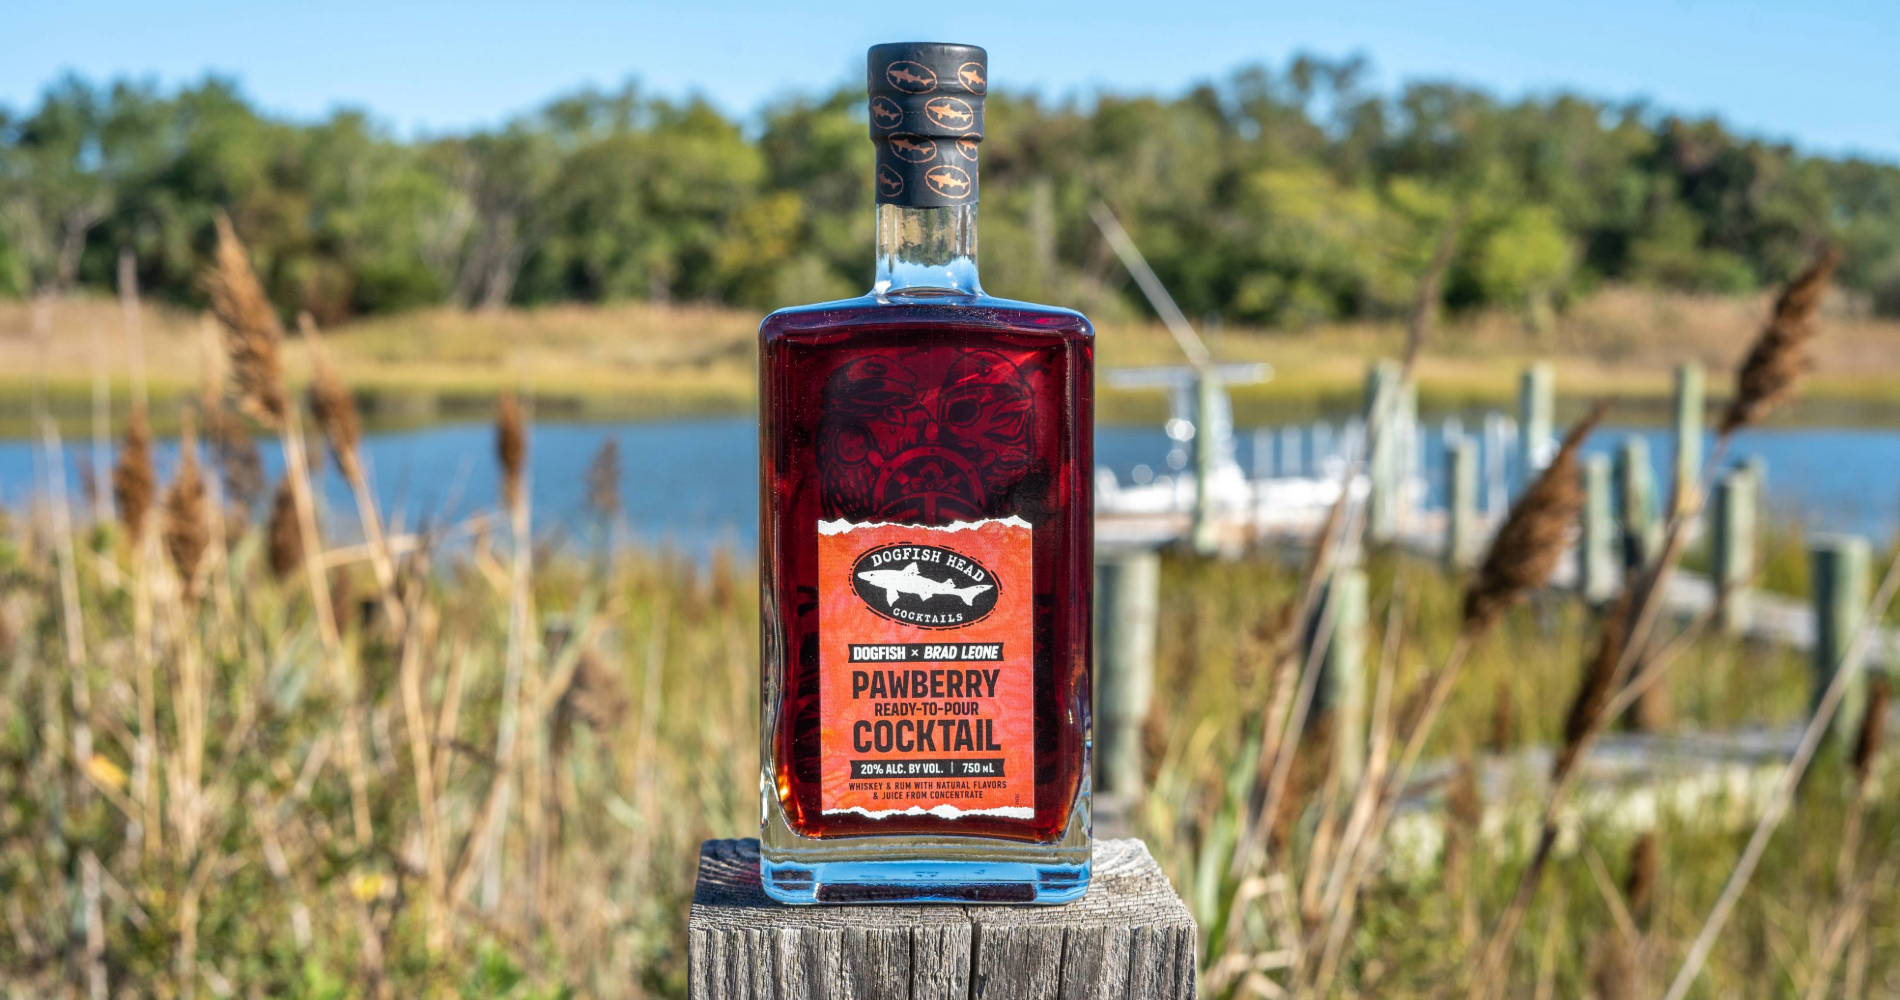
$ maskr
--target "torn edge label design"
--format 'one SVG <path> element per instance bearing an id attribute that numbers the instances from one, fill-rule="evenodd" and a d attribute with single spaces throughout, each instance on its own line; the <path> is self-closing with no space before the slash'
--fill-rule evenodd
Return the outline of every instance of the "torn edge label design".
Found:
<path id="1" fill-rule="evenodd" d="M 818 523 L 822 809 L 827 814 L 856 813 L 872 818 L 930 815 L 951 819 L 978 815 L 1028 819 L 1034 817 L 1032 526 L 1020 516 L 936 526 L 830 521 Z"/>

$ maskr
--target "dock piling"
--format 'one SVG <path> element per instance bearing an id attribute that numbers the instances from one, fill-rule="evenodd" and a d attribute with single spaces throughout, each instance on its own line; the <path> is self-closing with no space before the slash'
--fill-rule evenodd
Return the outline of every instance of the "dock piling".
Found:
<path id="1" fill-rule="evenodd" d="M 1320 627 L 1330 613 L 1330 627 L 1325 634 L 1326 647 L 1321 662 L 1321 674 L 1312 707 L 1313 718 L 1330 712 L 1334 760 L 1347 787 L 1357 780 L 1364 766 L 1367 690 L 1364 663 L 1369 612 L 1368 583 L 1364 570 L 1355 567 L 1337 571 L 1326 585 L 1327 592 L 1306 632 L 1308 653 L 1321 636 Z"/>
<path id="2" fill-rule="evenodd" d="M 1621 542 L 1622 563 L 1625 571 L 1640 571 L 1652 561 L 1661 542 L 1661 528 L 1656 509 L 1654 472 L 1647 440 L 1639 435 L 1630 435 L 1623 440 L 1617 451 L 1614 471 Z"/>
<path id="3" fill-rule="evenodd" d="M 1705 374 L 1701 362 L 1689 361 L 1676 368 L 1674 401 L 1675 483 L 1672 492 L 1679 509 L 1693 509 L 1698 499 L 1694 493 L 1699 489 L 1704 445 Z"/>
<path id="4" fill-rule="evenodd" d="M 1222 427 L 1217 427 L 1222 390 L 1217 374 L 1211 368 L 1200 371 L 1196 381 L 1197 392 L 1193 459 L 1196 488 L 1191 544 L 1195 553 L 1203 557 L 1214 555 L 1219 549 L 1219 534 L 1216 474 L 1222 459 L 1221 451 Z"/>
<path id="5" fill-rule="evenodd" d="M 1752 580 L 1759 565 L 1759 533 L 1758 490 L 1752 470 L 1745 465 L 1725 471 L 1716 485 L 1711 522 L 1712 554 L 1711 576 L 1721 605 L 1719 624 L 1723 631 L 1735 636 L 1745 632 L 1752 622 Z"/>
<path id="6" fill-rule="evenodd" d="M 1444 557 L 1447 566 L 1456 572 L 1474 566 L 1480 550 L 1478 511 L 1478 465 L 1479 455 L 1477 442 L 1468 436 L 1448 443 L 1446 457 L 1447 505 Z"/>
<path id="7" fill-rule="evenodd" d="M 1520 429 L 1519 452 L 1520 489 L 1528 487 L 1554 454 L 1554 368 L 1549 362 L 1536 362 L 1526 368 L 1521 377 L 1519 401 L 1519 419 Z"/>
<path id="8" fill-rule="evenodd" d="M 1364 409 L 1368 452 L 1364 459 L 1369 486 L 1367 529 L 1369 539 L 1376 544 L 1390 543 L 1398 537 L 1406 442 L 1405 393 L 1401 368 L 1396 362 L 1384 358 L 1369 367 L 1366 380 Z"/>
<path id="9" fill-rule="evenodd" d="M 1585 494 L 1580 538 L 1577 549 L 1579 594 L 1590 604 L 1601 604 L 1614 598 L 1620 586 L 1619 561 L 1616 550 L 1616 526 L 1613 512 L 1611 462 L 1609 456 L 1599 453 L 1584 456 L 1582 470 Z"/>
<path id="10" fill-rule="evenodd" d="M 1097 555 L 1095 574 L 1096 616 L 1095 731 L 1098 790 L 1125 798 L 1138 798 L 1144 788 L 1143 732 L 1148 715 L 1154 681 L 1159 593 L 1160 559 L 1150 548 Z"/>
<path id="11" fill-rule="evenodd" d="M 1811 658 L 1814 672 L 1813 702 L 1817 704 L 1838 671 L 1863 672 L 1861 658 L 1843 661 L 1870 598 L 1871 548 L 1866 537 L 1830 534 L 1815 537 L 1810 545 L 1816 635 Z M 1865 678 L 1855 677 L 1835 715 L 1835 733 L 1851 739 L 1855 721 L 1861 717 Z"/>

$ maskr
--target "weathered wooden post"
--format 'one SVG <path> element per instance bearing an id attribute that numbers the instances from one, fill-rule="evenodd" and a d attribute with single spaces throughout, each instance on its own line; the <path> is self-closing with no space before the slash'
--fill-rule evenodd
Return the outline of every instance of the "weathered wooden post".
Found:
<path id="1" fill-rule="evenodd" d="M 1478 446 L 1476 441 L 1468 437 L 1448 443 L 1446 472 L 1447 488 L 1446 538 L 1443 556 L 1447 567 L 1456 572 L 1473 567 L 1480 552 L 1478 512 Z"/>
<path id="2" fill-rule="evenodd" d="M 1140 796 L 1144 790 L 1143 730 L 1148 716 L 1154 680 L 1159 592 L 1160 558 L 1152 549 L 1098 553 L 1095 572 L 1095 726 L 1096 788 L 1106 794 L 1128 799 Z"/>
<path id="3" fill-rule="evenodd" d="M 1311 709 L 1313 717 L 1331 714 L 1334 761 L 1347 787 L 1356 782 L 1364 765 L 1367 696 L 1364 664 L 1368 616 L 1368 582 L 1365 572 L 1357 567 L 1338 570 L 1326 584 L 1325 599 L 1318 603 L 1313 620 L 1306 629 L 1306 649 L 1309 655 L 1315 643 L 1326 642 L 1320 665 L 1321 673 Z"/>
<path id="4" fill-rule="evenodd" d="M 1088 892 L 1075 903 L 1053 907 L 978 905 L 834 905 L 795 907 L 775 903 L 760 889 L 758 843 L 748 840 L 708 840 L 702 845 L 689 922 L 689 997 L 694 1000 L 1009 1000 L 1022 997 L 1151 1000 L 1191 1000 L 1195 996 L 1197 936 L 1193 918 L 1140 840 L 1096 841 Z"/>
<path id="5" fill-rule="evenodd" d="M 1768 471 L 1766 459 L 1759 454 L 1748 456 L 1741 461 L 1741 466 L 1746 469 L 1751 477 L 1756 490 L 1756 509 L 1761 525 L 1765 527 L 1769 516 L 1768 487 Z"/>
<path id="6" fill-rule="evenodd" d="M 1582 526 L 1577 552 L 1579 593 L 1588 602 L 1598 604 L 1608 601 L 1618 592 L 1620 573 L 1615 544 L 1616 528 L 1612 506 L 1611 462 L 1608 455 L 1590 454 L 1583 457 L 1585 501 L 1581 514 Z"/>
<path id="7" fill-rule="evenodd" d="M 1501 413 L 1487 413 L 1484 422 L 1485 447 L 1484 454 L 1486 492 L 1485 511 L 1492 520 L 1503 518 L 1509 502 L 1508 456 L 1514 436 L 1511 418 Z"/>
<path id="8" fill-rule="evenodd" d="M 1536 362 L 1525 369 L 1521 377 L 1519 403 L 1520 489 L 1528 486 L 1552 456 L 1554 451 L 1553 427 L 1554 421 L 1554 368 L 1547 362 Z"/>
<path id="9" fill-rule="evenodd" d="M 1654 473 L 1647 440 L 1637 434 L 1624 438 L 1618 450 L 1614 469 L 1621 535 L 1621 554 L 1624 571 L 1639 570 L 1651 563 L 1662 540 L 1656 510 Z"/>
<path id="10" fill-rule="evenodd" d="M 1704 444 L 1705 371 L 1700 363 L 1692 361 L 1681 364 L 1676 369 L 1674 403 L 1675 461 L 1676 484 L 1673 493 L 1681 509 L 1693 508 L 1698 499 L 1695 494 L 1699 490 Z"/>
<path id="11" fill-rule="evenodd" d="M 1744 633 L 1752 622 L 1752 579 L 1759 565 L 1759 515 L 1757 507 L 1759 491 L 1750 468 L 1742 466 L 1726 470 L 1716 485 L 1711 523 L 1712 545 L 1712 581 L 1722 601 L 1719 625 L 1725 631 L 1734 635 Z"/>
<path id="12" fill-rule="evenodd" d="M 1281 428 L 1280 433 L 1279 462 L 1279 472 L 1282 477 L 1294 477 L 1303 474 L 1301 455 L 1301 429 L 1296 425 L 1289 425 Z"/>
<path id="13" fill-rule="evenodd" d="M 1222 391 L 1217 376 L 1211 367 L 1202 369 L 1197 375 L 1194 450 L 1196 493 L 1191 542 L 1195 553 L 1202 556 L 1211 556 L 1219 550 L 1219 531 L 1216 483 L 1221 460 L 1221 429 L 1216 426 Z"/>
<path id="14" fill-rule="evenodd" d="M 1399 431 L 1400 446 L 1393 487 L 1398 532 L 1404 532 L 1411 520 L 1413 499 L 1412 485 L 1422 474 L 1422 438 L 1418 414 L 1418 394 L 1416 382 L 1406 379 L 1401 382 L 1395 422 Z"/>
<path id="15" fill-rule="evenodd" d="M 1812 702 L 1817 705 L 1838 671 L 1851 671 L 1854 677 L 1836 713 L 1834 732 L 1850 738 L 1861 715 L 1864 693 L 1863 656 L 1849 661 L 1843 659 L 1864 615 L 1870 596 L 1871 546 L 1865 537 L 1849 535 L 1820 535 L 1810 542 L 1810 554 L 1815 632 L 1812 660 L 1815 675 Z"/>
<path id="16" fill-rule="evenodd" d="M 1369 452 L 1364 459 L 1368 479 L 1367 534 L 1373 543 L 1386 543 L 1395 539 L 1398 531 L 1400 478 L 1402 471 L 1403 398 L 1402 373 L 1398 364 L 1390 360 L 1379 360 L 1368 369 L 1365 385 L 1364 410 Z"/>

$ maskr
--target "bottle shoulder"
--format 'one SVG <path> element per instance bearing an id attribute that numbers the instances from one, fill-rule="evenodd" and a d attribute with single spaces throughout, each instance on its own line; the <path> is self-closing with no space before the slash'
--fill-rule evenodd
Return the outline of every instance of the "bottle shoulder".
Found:
<path id="1" fill-rule="evenodd" d="M 858 297 L 779 309 L 762 319 L 760 338 L 768 341 L 781 336 L 895 327 L 960 329 L 981 328 L 1060 334 L 1071 339 L 1092 339 L 1095 331 L 1086 316 L 1072 309 L 985 295 L 942 299 L 892 299 L 872 294 Z"/>

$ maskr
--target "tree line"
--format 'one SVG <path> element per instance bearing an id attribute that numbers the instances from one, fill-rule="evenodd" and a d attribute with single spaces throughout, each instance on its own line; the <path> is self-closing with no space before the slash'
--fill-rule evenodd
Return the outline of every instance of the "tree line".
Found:
<path id="1" fill-rule="evenodd" d="M 1088 208 L 1101 200 L 1117 212 L 1185 311 L 1277 327 L 1404 314 L 1423 296 L 1450 308 L 1518 308 L 1534 328 L 1598 282 L 1636 282 L 1710 292 L 1745 292 L 1788 277 L 1825 241 L 1845 250 L 1842 285 L 1881 311 L 1900 313 L 1900 165 L 1825 157 L 1635 103 L 1612 104 L 1566 93 L 1507 100 L 1456 83 L 1414 82 L 1391 94 L 1369 88 L 1365 62 L 1301 56 L 1280 67 L 1251 66 L 1174 96 L 1102 94 L 1083 102 L 1001 91 L 989 97 L 981 233 L 986 285 L 993 291 L 1121 313 L 1145 309 L 1095 229 Z M 359 110 L 303 122 L 260 112 L 231 81 L 214 77 L 169 92 L 147 83 L 67 78 L 48 88 L 33 108 L 0 108 L 0 293 L 18 296 L 113 285 L 120 253 L 133 252 L 142 288 L 171 301 L 202 302 L 193 278 L 211 250 L 215 212 L 229 211 L 279 309 L 310 311 L 323 322 L 446 302 L 471 308 L 634 299 L 712 301 L 757 308 L 857 294 L 869 284 L 872 178 L 861 90 L 789 97 L 739 121 L 702 100 L 651 94 L 636 86 L 571 93 L 493 129 L 405 140 Z"/>

